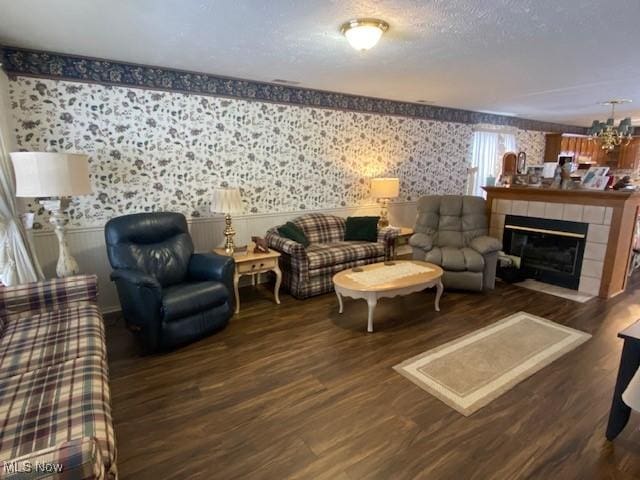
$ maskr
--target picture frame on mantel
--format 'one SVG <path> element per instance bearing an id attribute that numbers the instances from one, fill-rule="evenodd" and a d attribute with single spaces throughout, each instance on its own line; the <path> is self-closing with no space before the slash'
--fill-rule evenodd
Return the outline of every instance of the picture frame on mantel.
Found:
<path id="1" fill-rule="evenodd" d="M 526 174 L 518 174 L 513 176 L 513 180 L 512 184 L 516 186 L 525 186 L 529 184 L 529 176 Z"/>
<path id="2" fill-rule="evenodd" d="M 529 186 L 538 187 L 542 184 L 543 172 L 544 167 L 540 165 L 532 166 L 527 167 L 527 171 L 528 179 Z"/>
<path id="3" fill-rule="evenodd" d="M 598 190 L 604 190 L 608 184 L 609 178 L 607 175 L 610 167 L 602 166 L 591 166 L 582 179 L 582 187 L 587 189 Z"/>
<path id="4" fill-rule="evenodd" d="M 605 190 L 609 182 L 611 177 L 606 175 L 602 175 L 604 176 L 598 176 L 594 178 L 587 188 L 594 190 Z"/>

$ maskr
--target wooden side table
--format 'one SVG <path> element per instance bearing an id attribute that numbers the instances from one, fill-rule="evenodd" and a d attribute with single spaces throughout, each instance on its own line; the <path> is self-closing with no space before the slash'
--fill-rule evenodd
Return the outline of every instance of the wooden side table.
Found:
<path id="1" fill-rule="evenodd" d="M 394 239 L 391 243 L 391 258 L 393 259 L 397 258 L 397 252 L 399 248 L 403 246 L 408 245 L 409 239 L 413 234 L 414 230 L 408 227 L 397 227 L 400 231 L 398 235 Z"/>
<path id="2" fill-rule="evenodd" d="M 235 313 L 239 313 L 240 307 L 240 301 L 238 285 L 240 277 L 244 275 L 252 275 L 252 284 L 256 285 L 256 275 L 266 272 L 273 271 L 276 276 L 276 281 L 274 289 L 274 297 L 276 304 L 280 304 L 279 295 L 279 290 L 282 278 L 282 274 L 278 264 L 279 252 L 271 250 L 267 253 L 257 253 L 237 254 L 233 256 L 235 262 L 234 285 L 234 290 L 236 306 Z M 212 251 L 220 255 L 225 255 L 224 249 L 217 248 Z"/>

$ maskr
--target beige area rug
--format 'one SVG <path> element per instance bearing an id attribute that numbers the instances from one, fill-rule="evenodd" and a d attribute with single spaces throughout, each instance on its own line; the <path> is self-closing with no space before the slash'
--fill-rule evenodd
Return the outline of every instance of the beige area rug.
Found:
<path id="1" fill-rule="evenodd" d="M 416 356 L 395 366 L 395 370 L 420 387 L 464 415 L 469 416 L 544 367 L 577 347 L 589 339 L 591 335 L 524 312 L 519 312 L 489 326 Z"/>

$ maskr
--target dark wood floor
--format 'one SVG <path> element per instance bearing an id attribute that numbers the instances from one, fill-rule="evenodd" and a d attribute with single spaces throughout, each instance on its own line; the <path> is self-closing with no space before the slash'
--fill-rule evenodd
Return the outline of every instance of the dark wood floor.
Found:
<path id="1" fill-rule="evenodd" d="M 269 292 L 262 287 L 242 290 L 243 309 L 224 332 L 172 353 L 141 358 L 128 333 L 119 322 L 108 328 L 113 406 L 121 479 L 336 479 L 582 479 L 640 478 L 640 435 L 636 416 L 615 443 L 605 441 L 604 431 L 621 348 L 615 333 L 640 316 L 639 281 L 630 291 L 606 303 L 598 299 L 582 304 L 500 283 L 492 294 L 444 292 L 440 314 L 433 311 L 434 292 L 427 292 L 381 301 L 376 309 L 375 334 L 365 334 L 366 303 L 347 299 L 343 316 L 337 314 L 337 302 L 333 293 L 301 302 L 283 294 L 281 306 L 272 305 Z M 523 382 L 470 417 L 463 417 L 392 370 L 392 366 L 410 357 L 522 310 L 593 334 L 594 338 Z"/>

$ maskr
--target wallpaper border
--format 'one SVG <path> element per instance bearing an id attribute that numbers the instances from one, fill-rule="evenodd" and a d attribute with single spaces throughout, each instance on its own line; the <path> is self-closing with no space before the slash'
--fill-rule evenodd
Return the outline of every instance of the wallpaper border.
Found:
<path id="1" fill-rule="evenodd" d="M 526 130 L 567 133 L 586 134 L 587 128 L 452 108 L 405 102 L 247 80 L 195 72 L 43 51 L 6 46 L 1 46 L 0 51 L 0 62 L 8 75 L 37 77 L 177 92 L 284 104 L 318 108 L 326 108 L 377 114 L 392 115 L 447 122 L 473 124 L 489 124 L 511 126 Z"/>

